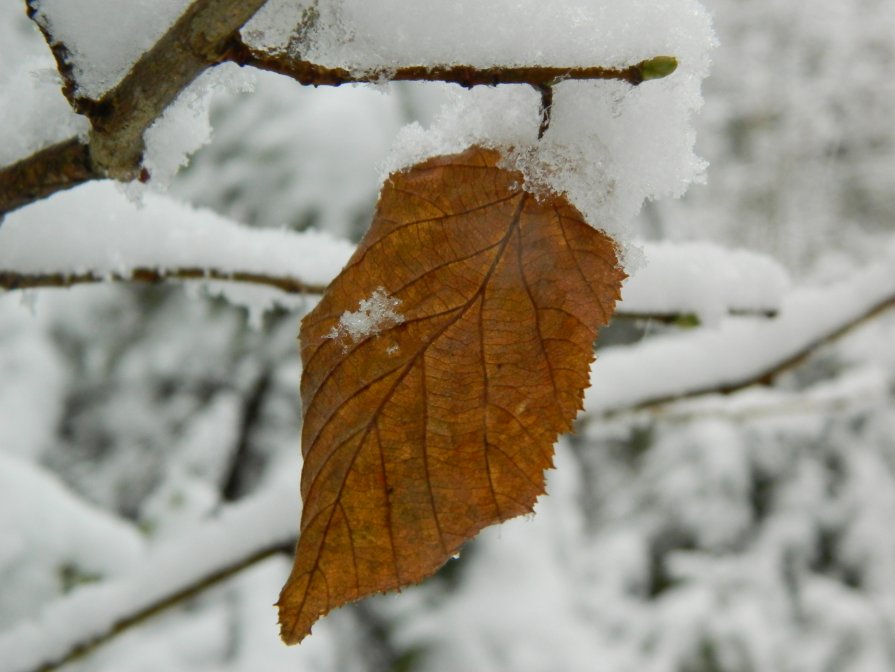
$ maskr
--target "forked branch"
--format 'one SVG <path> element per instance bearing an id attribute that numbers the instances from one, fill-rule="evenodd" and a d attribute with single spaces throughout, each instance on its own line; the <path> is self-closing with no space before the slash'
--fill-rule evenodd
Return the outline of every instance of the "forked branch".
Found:
<path id="1" fill-rule="evenodd" d="M 68 46 L 56 40 L 38 11 L 34 0 L 28 0 L 29 15 L 38 23 L 53 52 L 63 83 L 63 91 L 75 111 L 88 116 L 92 128 L 86 143 L 74 137 L 0 169 L 0 220 L 10 211 L 92 179 L 110 178 L 122 181 L 147 180 L 150 176 L 142 166 L 144 148 L 143 134 L 185 88 L 209 67 L 229 62 L 280 73 L 306 85 L 338 85 L 346 83 L 393 81 L 450 81 L 466 87 L 503 84 L 526 84 L 540 89 L 566 79 L 618 79 L 633 85 L 669 75 L 678 65 L 673 57 L 659 56 L 625 68 L 509 67 L 476 68 L 469 66 L 414 66 L 356 75 L 342 68 L 327 68 L 280 53 L 271 54 L 251 49 L 240 40 L 239 29 L 264 5 L 265 0 L 195 0 L 153 47 L 143 54 L 118 85 L 97 100 L 80 95 L 73 74 Z"/>

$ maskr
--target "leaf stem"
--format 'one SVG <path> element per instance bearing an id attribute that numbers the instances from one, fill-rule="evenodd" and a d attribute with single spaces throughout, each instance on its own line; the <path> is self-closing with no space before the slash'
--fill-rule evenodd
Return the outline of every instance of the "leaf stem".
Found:
<path id="1" fill-rule="evenodd" d="M 553 89 L 551 85 L 540 85 L 536 87 L 540 92 L 541 96 L 540 107 L 540 116 L 541 118 L 538 133 L 539 140 L 543 137 L 549 127 L 551 117 L 551 113 L 553 101 Z"/>

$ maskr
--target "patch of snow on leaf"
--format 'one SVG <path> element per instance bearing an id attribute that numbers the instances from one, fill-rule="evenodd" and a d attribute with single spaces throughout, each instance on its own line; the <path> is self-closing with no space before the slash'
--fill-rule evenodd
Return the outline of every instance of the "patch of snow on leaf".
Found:
<path id="1" fill-rule="evenodd" d="M 331 339 L 341 339 L 347 336 L 355 343 L 367 337 L 380 333 L 383 329 L 403 323 L 405 318 L 395 310 L 401 304 L 400 300 L 388 294 L 383 287 L 378 287 L 369 298 L 360 300 L 357 311 L 345 311 L 342 315 L 337 326 L 333 327 L 327 337 Z"/>

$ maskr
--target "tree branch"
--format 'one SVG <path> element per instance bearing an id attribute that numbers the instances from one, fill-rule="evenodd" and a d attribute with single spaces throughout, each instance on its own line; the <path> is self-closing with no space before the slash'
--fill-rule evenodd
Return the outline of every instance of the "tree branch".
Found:
<path id="1" fill-rule="evenodd" d="M 659 56 L 625 68 L 581 67 L 532 67 L 413 66 L 355 76 L 343 68 L 329 68 L 291 57 L 284 53 L 271 54 L 251 49 L 242 42 L 238 31 L 264 4 L 265 0 L 195 0 L 157 43 L 134 64 L 122 81 L 98 100 L 79 95 L 73 74 L 69 47 L 54 38 L 35 1 L 27 0 L 30 17 L 38 24 L 52 50 L 63 82 L 63 92 L 74 109 L 89 118 L 92 128 L 87 144 L 73 138 L 50 147 L 7 167 L 0 168 L 0 221 L 8 212 L 88 180 L 106 177 L 122 181 L 146 180 L 150 177 L 142 166 L 144 147 L 143 134 L 186 87 L 208 68 L 228 61 L 280 73 L 307 85 L 338 85 L 348 83 L 391 81 L 450 81 L 468 87 L 479 85 L 526 84 L 541 90 L 566 79 L 617 79 L 634 85 L 669 75 L 678 67 L 675 57 Z"/>
<path id="2" fill-rule="evenodd" d="M 0 289 L 9 291 L 54 288 L 69 288 L 80 285 L 110 282 L 156 284 L 172 281 L 187 281 L 198 280 L 242 283 L 268 287 L 279 290 L 287 294 L 307 294 L 322 295 L 326 289 L 325 285 L 311 284 L 294 277 L 243 271 L 228 271 L 212 268 L 187 267 L 181 268 L 160 268 L 138 267 L 130 271 L 109 273 L 88 272 L 78 273 L 27 273 L 0 270 Z M 660 322 L 664 324 L 694 327 L 699 325 L 699 317 L 691 313 L 652 313 L 620 310 L 614 314 L 613 319 L 619 319 Z M 744 309 L 732 307 L 729 315 L 760 317 L 772 319 L 776 312 L 762 309 Z"/>
<path id="3" fill-rule="evenodd" d="M 452 83 L 468 88 L 484 85 L 523 84 L 539 89 L 552 86 L 564 80 L 620 80 L 635 86 L 651 79 L 658 79 L 669 75 L 678 67 L 676 58 L 669 56 L 657 56 L 625 68 L 585 67 L 553 67 L 535 66 L 478 68 L 464 65 L 408 66 L 386 70 L 376 70 L 361 74 L 355 74 L 344 68 L 330 68 L 297 58 L 285 52 L 270 53 L 254 50 L 238 39 L 232 45 L 225 59 L 243 66 L 249 66 L 287 76 L 304 85 L 319 86 L 337 86 L 353 83 L 379 83 L 385 81 L 434 81 Z"/>
<path id="4" fill-rule="evenodd" d="M 83 284 L 95 284 L 109 281 L 134 283 L 155 284 L 173 280 L 202 280 L 231 281 L 266 286 L 277 289 L 289 294 L 322 294 L 326 286 L 305 283 L 296 278 L 241 271 L 227 271 L 211 268 L 203 268 L 193 267 L 165 269 L 138 267 L 129 271 L 104 274 L 92 272 L 66 274 L 60 273 L 33 274 L 5 271 L 0 270 L 0 288 L 8 290 L 18 290 L 44 288 L 67 288 Z"/>
<path id="5" fill-rule="evenodd" d="M 263 4 L 266 0 L 195 0 L 157 43 L 136 62 L 118 85 L 97 100 L 78 96 L 76 83 L 73 78 L 67 46 L 55 40 L 39 13 L 34 0 L 28 0 L 29 15 L 39 26 L 52 50 L 64 83 L 63 91 L 75 110 L 87 116 L 92 126 L 88 143 L 84 144 L 73 138 L 41 151 L 14 164 L 0 169 L 0 217 L 17 208 L 88 180 L 106 177 L 124 181 L 149 178 L 141 167 L 144 149 L 143 134 L 177 96 L 206 69 L 221 62 L 239 30 Z"/>
<path id="6" fill-rule="evenodd" d="M 781 375 L 800 365 L 822 348 L 836 341 L 885 312 L 895 308 L 895 293 L 890 293 L 869 304 L 863 309 L 853 314 L 845 321 L 803 340 L 797 347 L 786 350 L 776 358 L 769 358 L 747 374 L 728 379 L 721 377 L 717 380 L 702 384 L 685 385 L 683 389 L 670 393 L 644 394 L 628 399 L 616 406 L 602 409 L 593 407 L 593 403 L 585 402 L 585 415 L 581 420 L 585 424 L 598 418 L 651 409 L 670 403 L 709 394 L 729 395 L 754 385 L 770 385 Z M 600 371 L 595 372 L 595 380 L 600 380 Z M 736 351 L 731 351 L 730 357 L 736 358 Z M 632 353 L 635 359 L 646 359 L 636 357 L 636 353 Z"/>
<path id="7" fill-rule="evenodd" d="M 89 146 L 73 138 L 46 148 L 20 161 L 0 169 L 0 220 L 7 213 L 30 203 L 47 197 L 58 191 L 101 177 L 91 160 Z"/>

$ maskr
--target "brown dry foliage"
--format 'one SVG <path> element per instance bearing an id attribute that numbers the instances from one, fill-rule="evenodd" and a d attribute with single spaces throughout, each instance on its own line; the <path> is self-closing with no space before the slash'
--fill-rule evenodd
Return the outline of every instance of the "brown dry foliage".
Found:
<path id="1" fill-rule="evenodd" d="M 432 574 L 482 528 L 531 511 L 544 486 L 544 470 L 552 465 L 553 445 L 558 433 L 567 431 L 581 406 L 598 327 L 610 320 L 623 277 L 612 240 L 584 222 L 581 215 L 562 197 L 536 198 L 522 190 L 522 174 L 498 167 L 500 155 L 494 150 L 472 148 L 460 154 L 434 158 L 389 178 L 383 189 L 373 225 L 348 264 L 301 326 L 304 467 L 300 484 L 304 506 L 294 568 L 279 600 L 281 635 L 288 644 L 303 640 L 316 620 L 334 608 L 365 596 L 415 583 Z M 386 315 L 377 333 L 355 337 L 338 329 L 341 316 L 372 296 L 394 296 L 396 316 Z"/>

